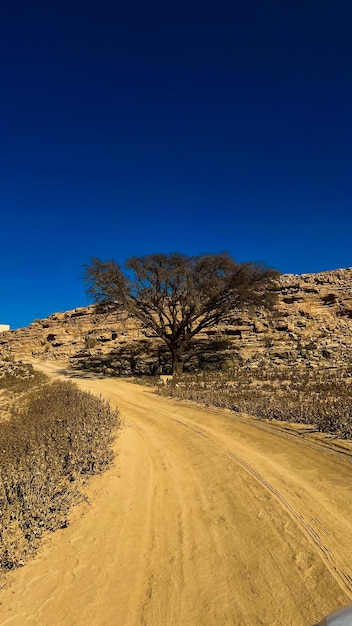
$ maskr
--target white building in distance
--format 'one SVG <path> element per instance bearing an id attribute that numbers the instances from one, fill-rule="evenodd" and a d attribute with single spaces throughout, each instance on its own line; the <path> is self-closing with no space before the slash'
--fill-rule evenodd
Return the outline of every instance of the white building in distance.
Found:
<path id="1" fill-rule="evenodd" d="M 10 325 L 6 324 L 0 324 L 0 332 L 10 331 L 8 330 L 10 330 Z"/>

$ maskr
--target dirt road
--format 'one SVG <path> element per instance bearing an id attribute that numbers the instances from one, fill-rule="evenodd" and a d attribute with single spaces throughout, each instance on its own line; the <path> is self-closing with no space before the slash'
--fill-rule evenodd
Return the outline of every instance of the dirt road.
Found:
<path id="1" fill-rule="evenodd" d="M 90 503 L 75 508 L 69 528 L 50 535 L 35 559 L 23 568 L 9 575 L 7 585 L 0 594 L 0 624 L 8 626 L 34 624 L 42 626 L 224 626 L 311 626 L 329 612 L 352 601 L 352 454 L 348 446 L 339 448 L 325 439 L 223 412 L 204 410 L 193 405 L 158 397 L 147 389 L 122 380 L 74 378 L 80 387 L 100 394 L 119 407 L 126 424 L 116 443 L 118 454 L 115 466 L 103 475 L 93 479 L 88 491 Z M 41 365 L 46 372 L 57 376 L 57 365 Z"/>

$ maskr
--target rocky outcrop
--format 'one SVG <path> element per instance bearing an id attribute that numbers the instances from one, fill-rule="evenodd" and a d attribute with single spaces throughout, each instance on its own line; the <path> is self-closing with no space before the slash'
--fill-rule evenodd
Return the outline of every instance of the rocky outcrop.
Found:
<path id="1" fill-rule="evenodd" d="M 229 316 L 225 323 L 199 334 L 186 362 L 186 370 L 221 367 L 228 368 L 240 363 L 250 367 L 255 366 L 264 361 L 277 365 L 284 364 L 311 367 L 337 367 L 352 360 L 352 267 L 318 274 L 288 275 L 281 276 L 278 291 L 278 301 L 272 312 L 250 311 L 237 312 Z M 72 367 L 78 366 L 119 375 L 168 373 L 171 365 L 169 355 L 162 342 L 154 337 L 136 321 L 122 313 L 96 312 L 94 306 L 88 306 L 61 313 L 56 313 L 43 320 L 36 320 L 26 328 L 0 333 L 0 358 L 8 357 L 25 360 L 26 356 L 70 362 Z"/>

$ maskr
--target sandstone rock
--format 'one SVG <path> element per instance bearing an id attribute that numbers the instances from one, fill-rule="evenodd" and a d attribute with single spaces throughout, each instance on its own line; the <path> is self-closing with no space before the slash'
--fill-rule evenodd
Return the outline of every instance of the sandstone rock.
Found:
<path id="1" fill-rule="evenodd" d="M 268 324 L 264 324 L 259 321 L 256 321 L 253 325 L 253 331 L 256 333 L 262 333 L 267 332 L 268 328 Z"/>

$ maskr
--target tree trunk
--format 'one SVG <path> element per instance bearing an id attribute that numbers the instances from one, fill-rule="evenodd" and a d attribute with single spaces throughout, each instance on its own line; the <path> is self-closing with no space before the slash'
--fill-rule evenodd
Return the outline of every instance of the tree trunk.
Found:
<path id="1" fill-rule="evenodd" d="M 184 359 L 182 351 L 178 348 L 171 351 L 172 353 L 172 372 L 173 378 L 176 378 L 182 375 L 183 371 Z"/>

